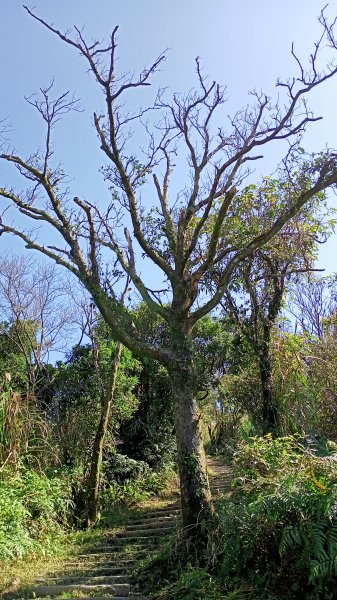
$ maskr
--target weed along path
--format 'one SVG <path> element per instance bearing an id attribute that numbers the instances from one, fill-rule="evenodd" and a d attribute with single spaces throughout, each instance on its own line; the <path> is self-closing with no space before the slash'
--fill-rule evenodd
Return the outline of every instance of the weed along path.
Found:
<path id="1" fill-rule="evenodd" d="M 131 575 L 138 562 L 159 548 L 163 541 L 163 537 L 173 533 L 180 521 L 180 502 L 178 494 L 168 500 L 155 499 L 148 501 L 147 506 L 134 511 L 127 524 L 115 531 L 106 530 L 94 544 L 82 546 L 80 552 L 63 564 L 59 572 L 53 571 L 35 579 L 34 585 L 23 586 L 19 589 L 4 591 L 0 596 L 6 600 L 49 599 L 107 600 L 111 599 L 148 600 L 143 598 L 137 585 L 131 584 Z M 223 466 L 215 459 L 209 459 L 211 492 L 215 495 L 229 492 L 230 487 L 230 473 L 228 468 Z"/>

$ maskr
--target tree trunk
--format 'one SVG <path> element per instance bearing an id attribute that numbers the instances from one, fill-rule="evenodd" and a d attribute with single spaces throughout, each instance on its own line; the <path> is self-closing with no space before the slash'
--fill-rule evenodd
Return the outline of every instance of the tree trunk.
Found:
<path id="1" fill-rule="evenodd" d="M 103 448 L 109 420 L 110 413 L 115 391 L 117 376 L 121 358 L 122 348 L 122 344 L 118 343 L 116 349 L 108 384 L 101 402 L 101 412 L 100 419 L 94 441 L 89 472 L 87 490 L 87 504 L 86 524 L 88 527 L 93 525 L 97 522 L 98 514 L 99 491 L 100 483 L 101 471 Z"/>
<path id="2" fill-rule="evenodd" d="M 273 381 L 272 361 L 270 354 L 270 339 L 265 339 L 263 345 L 259 358 L 259 364 L 262 400 L 262 418 L 263 436 L 269 433 L 276 434 L 279 432 L 280 425 L 279 410 L 275 393 Z"/>
<path id="3" fill-rule="evenodd" d="M 172 338 L 172 348 L 178 360 L 170 371 L 174 406 L 180 484 L 183 524 L 187 529 L 188 537 L 199 537 L 202 529 L 201 525 L 202 521 L 209 521 L 214 512 L 212 504 L 207 474 L 206 461 L 200 424 L 200 413 L 195 394 L 193 364 L 190 343 L 190 339 L 180 332 Z"/>

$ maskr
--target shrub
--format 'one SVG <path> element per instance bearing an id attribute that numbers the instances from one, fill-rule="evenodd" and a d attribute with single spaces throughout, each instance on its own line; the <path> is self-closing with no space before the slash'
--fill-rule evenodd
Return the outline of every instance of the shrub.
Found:
<path id="1" fill-rule="evenodd" d="M 193 568 L 189 566 L 180 575 L 174 583 L 164 588 L 155 598 L 159 600 L 199 600 L 203 599 L 212 600 L 220 600 L 224 597 L 221 594 L 219 584 L 216 579 L 209 574 L 206 570 L 199 568 Z"/>
<path id="2" fill-rule="evenodd" d="M 264 438 L 254 438 L 248 443 L 242 443 L 235 458 L 235 490 L 231 499 L 221 505 L 220 512 L 223 525 L 223 545 L 221 565 L 221 576 L 223 583 L 228 590 L 234 590 L 236 586 L 246 583 L 256 589 L 258 598 L 266 598 L 277 591 L 276 597 L 294 599 L 304 594 L 307 599 L 327 599 L 332 597 L 337 575 L 337 463 L 334 457 L 318 457 L 306 452 L 298 436 L 274 439 L 269 435 Z"/>
<path id="3" fill-rule="evenodd" d="M 68 510 L 71 505 L 71 491 L 70 478 L 64 475 L 51 477 L 26 469 L 22 468 L 16 473 L 10 470 L 4 471 L 0 480 L 0 560 L 6 560 L 23 557 L 32 553 L 42 555 L 51 551 L 57 543 L 57 539 L 66 524 Z"/>
<path id="4" fill-rule="evenodd" d="M 151 495 L 157 494 L 167 488 L 175 473 L 172 464 L 166 464 L 161 470 L 157 471 L 152 470 L 145 462 L 132 459 L 120 454 L 115 454 L 109 461 L 108 467 L 105 466 L 104 472 L 105 476 L 105 482 L 103 490 L 103 505 L 108 506 L 119 504 L 126 506 L 130 506 L 147 499 Z"/>

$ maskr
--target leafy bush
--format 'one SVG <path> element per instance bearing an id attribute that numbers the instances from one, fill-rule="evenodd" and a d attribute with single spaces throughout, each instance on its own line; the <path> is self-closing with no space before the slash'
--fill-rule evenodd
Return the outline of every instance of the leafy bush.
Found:
<path id="1" fill-rule="evenodd" d="M 254 438 L 248 443 L 242 443 L 235 458 L 235 490 L 231 499 L 221 505 L 220 512 L 223 525 L 221 572 L 222 582 L 229 591 L 244 583 L 256 590 L 258 598 L 266 598 L 275 593 L 278 598 L 294 599 L 304 594 L 307 599 L 327 599 L 332 597 L 337 575 L 337 462 L 335 456 L 318 457 L 307 452 L 298 437 L 273 439 L 270 435 L 263 438 Z"/>
<path id="2" fill-rule="evenodd" d="M 147 464 L 143 461 L 138 461 L 118 453 L 113 453 L 104 464 L 105 479 L 114 479 L 116 482 L 121 483 L 127 480 L 136 480 L 142 478 L 148 472 L 149 468 Z"/>
<path id="3" fill-rule="evenodd" d="M 171 464 L 166 464 L 160 471 L 153 471 L 144 461 L 137 461 L 121 454 L 114 454 L 109 463 L 104 465 L 105 482 L 103 492 L 103 504 L 107 507 L 118 504 L 126 506 L 130 506 L 147 499 L 151 495 L 157 494 L 165 489 L 175 474 Z"/>
<path id="4" fill-rule="evenodd" d="M 0 560 L 5 560 L 22 557 L 28 554 L 44 554 L 52 550 L 59 534 L 61 534 L 66 523 L 68 510 L 71 505 L 71 491 L 70 478 L 64 475 L 51 477 L 23 468 L 15 473 L 10 470 L 3 472 L 0 481 Z"/>

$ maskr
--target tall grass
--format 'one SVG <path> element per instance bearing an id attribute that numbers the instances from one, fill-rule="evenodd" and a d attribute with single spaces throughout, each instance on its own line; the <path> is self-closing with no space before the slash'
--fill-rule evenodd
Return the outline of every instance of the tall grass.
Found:
<path id="1" fill-rule="evenodd" d="M 47 421 L 36 406 L 35 400 L 13 391 L 10 388 L 0 392 L 0 472 L 6 465 L 10 465 L 15 469 L 19 463 L 23 461 L 27 464 L 35 465 L 41 469 L 44 465 L 49 460 L 52 453 L 48 443 L 49 429 Z"/>

